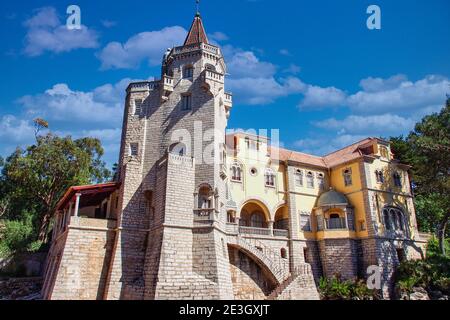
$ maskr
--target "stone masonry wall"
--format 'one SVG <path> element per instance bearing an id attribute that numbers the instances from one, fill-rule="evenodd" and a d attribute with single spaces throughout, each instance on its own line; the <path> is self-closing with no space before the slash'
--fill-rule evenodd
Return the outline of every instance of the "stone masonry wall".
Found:
<path id="1" fill-rule="evenodd" d="M 230 267 L 233 286 L 234 298 L 237 300 L 264 300 L 276 286 L 269 280 L 270 278 L 266 276 L 260 266 L 246 255 L 240 251 L 231 247 L 228 250 L 230 258 Z"/>
<path id="2" fill-rule="evenodd" d="M 63 252 L 61 252 L 60 262 L 53 261 L 58 265 L 56 279 L 52 285 L 53 287 L 52 294 L 46 298 L 54 300 L 94 300 L 102 298 L 107 272 L 107 267 L 111 254 L 113 233 L 99 230 L 74 229 L 70 228 L 65 243 Z M 55 269 L 55 264 L 48 267 Z"/>
<path id="3" fill-rule="evenodd" d="M 343 279 L 353 279 L 357 277 L 358 270 L 357 267 L 357 249 L 354 240 L 348 239 L 328 239 L 319 241 L 319 245 L 323 272 L 326 277 L 331 277 L 336 274 L 340 274 Z"/>

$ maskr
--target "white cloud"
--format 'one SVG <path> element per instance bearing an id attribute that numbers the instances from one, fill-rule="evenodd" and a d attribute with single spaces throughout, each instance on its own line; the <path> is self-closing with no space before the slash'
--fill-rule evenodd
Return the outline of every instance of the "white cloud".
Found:
<path id="1" fill-rule="evenodd" d="M 35 15 L 23 24 L 27 29 L 27 33 L 25 39 L 25 54 L 32 57 L 41 55 L 47 51 L 57 53 L 67 52 L 81 48 L 96 48 L 98 45 L 98 36 L 96 32 L 83 25 L 80 30 L 69 30 L 66 26 L 62 24 L 58 16 L 55 8 L 51 7 L 46 7 L 37 10 Z"/>
<path id="2" fill-rule="evenodd" d="M 369 77 L 360 81 L 360 86 L 364 91 L 369 92 L 378 92 L 395 89 L 403 82 L 407 81 L 407 76 L 399 74 L 386 79 Z"/>
<path id="3" fill-rule="evenodd" d="M 274 102 L 277 98 L 297 93 L 301 93 L 303 91 L 305 86 L 299 79 L 295 78 L 280 79 L 278 82 L 274 77 L 265 78 L 260 77 L 256 78 L 240 78 L 236 79 L 232 78 L 228 79 L 227 84 L 227 89 L 229 89 L 238 97 L 239 101 L 250 105 L 267 104 Z"/>
<path id="4" fill-rule="evenodd" d="M 300 73 L 302 69 L 301 68 L 301 67 L 295 64 L 290 64 L 288 67 L 283 70 L 283 72 L 287 73 L 296 74 Z"/>
<path id="5" fill-rule="evenodd" d="M 309 85 L 304 93 L 304 98 L 300 104 L 301 107 L 324 107 L 341 106 L 345 104 L 346 100 L 346 94 L 341 90 L 334 87 L 327 87 L 323 88 L 318 86 Z"/>
<path id="6" fill-rule="evenodd" d="M 111 28 L 116 26 L 117 24 L 117 22 L 116 21 L 106 20 L 102 20 L 101 22 L 104 27 L 107 28 Z"/>
<path id="7" fill-rule="evenodd" d="M 34 95 L 28 95 L 18 99 L 18 103 L 22 106 L 26 113 L 30 117 L 41 117 L 51 122 L 62 123 L 69 123 L 74 126 L 85 128 L 91 126 L 103 128 L 116 125 L 121 125 L 121 121 L 123 114 L 123 107 L 125 95 L 125 91 L 129 83 L 143 80 L 126 78 L 114 84 L 107 84 L 97 87 L 90 91 L 77 91 L 72 89 L 65 83 L 56 84 L 51 88 L 40 94 Z"/>
<path id="8" fill-rule="evenodd" d="M 322 136 L 318 137 L 301 139 L 294 142 L 294 147 L 300 151 L 309 154 L 320 156 L 324 156 L 330 153 L 340 149 L 346 146 L 350 145 L 367 137 L 366 135 L 357 135 L 343 134 L 345 135 L 331 136 Z"/>
<path id="9" fill-rule="evenodd" d="M 39 117 L 46 119 L 50 123 L 50 130 L 60 135 L 70 135 L 75 139 L 88 136 L 100 139 L 105 150 L 104 160 L 110 165 L 117 161 L 120 145 L 121 131 L 125 94 L 125 90 L 129 83 L 140 80 L 125 78 L 114 84 L 106 84 L 95 88 L 90 91 L 77 91 L 72 89 L 66 84 L 57 84 L 40 94 L 24 96 L 17 101 L 22 107 L 24 111 L 21 116 L 3 116 L 0 121 L 0 155 L 8 155 L 18 146 L 26 146 L 34 141 L 34 132 L 33 119 Z"/>
<path id="10" fill-rule="evenodd" d="M 282 55 L 287 56 L 292 56 L 292 55 L 288 49 L 282 49 L 278 52 Z"/>
<path id="11" fill-rule="evenodd" d="M 215 32 L 211 34 L 208 34 L 208 39 L 213 41 L 216 42 L 226 41 L 230 39 L 229 38 L 225 33 L 221 32 Z"/>
<path id="12" fill-rule="evenodd" d="M 364 90 L 348 97 L 348 104 L 354 112 L 373 114 L 387 112 L 401 112 L 405 113 L 420 112 L 420 109 L 432 107 L 444 103 L 446 94 L 450 92 L 450 82 L 448 78 L 436 75 L 430 75 L 422 79 L 415 82 L 409 81 L 403 76 L 392 77 L 386 80 L 369 78 L 362 81 L 361 84 Z"/>
<path id="13" fill-rule="evenodd" d="M 239 49 L 235 49 L 230 52 L 233 54 L 229 57 L 226 56 L 226 61 L 229 75 L 234 78 L 258 78 L 256 77 L 264 78 L 268 78 L 273 76 L 276 72 L 277 67 L 273 64 L 268 62 L 260 61 L 252 51 L 243 51 Z"/>
<path id="14" fill-rule="evenodd" d="M 321 121 L 315 122 L 314 125 L 325 130 L 335 131 L 339 134 L 361 134 L 378 136 L 387 135 L 397 135 L 408 131 L 412 129 L 416 123 L 415 119 L 403 117 L 391 114 L 385 114 L 381 115 L 375 115 L 365 116 L 351 115 L 341 120 L 338 120 L 334 118 L 328 119 Z"/>
<path id="15" fill-rule="evenodd" d="M 25 119 L 20 119 L 15 116 L 11 115 L 6 115 L 0 118 L 0 141 L 6 142 L 7 141 L 17 143 L 21 143 L 29 140 L 33 136 L 34 132 L 34 128 L 29 121 L 23 120 Z"/>
<path id="16" fill-rule="evenodd" d="M 101 61 L 103 69 L 122 69 L 137 68 L 144 60 L 153 66 L 160 65 L 162 60 L 163 55 L 167 48 L 171 48 L 182 44 L 186 36 L 187 32 L 185 29 L 179 26 L 167 27 L 159 31 L 143 32 L 135 35 L 128 39 L 125 43 L 115 42 L 110 42 L 98 53 L 98 57 Z"/>

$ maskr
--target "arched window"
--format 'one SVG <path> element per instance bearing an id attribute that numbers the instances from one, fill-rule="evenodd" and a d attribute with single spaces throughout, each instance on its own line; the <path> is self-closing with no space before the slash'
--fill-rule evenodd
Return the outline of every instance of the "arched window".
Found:
<path id="1" fill-rule="evenodd" d="M 183 68 L 183 78 L 185 79 L 189 79 L 193 78 L 193 75 L 194 69 L 192 65 L 188 65 Z"/>
<path id="2" fill-rule="evenodd" d="M 333 213 L 329 215 L 328 229 L 342 229 L 344 228 L 340 215 L 336 213 Z"/>
<path id="3" fill-rule="evenodd" d="M 272 169 L 268 168 L 267 168 L 265 172 L 265 185 L 269 187 L 274 187 L 275 185 L 275 175 Z"/>
<path id="4" fill-rule="evenodd" d="M 352 170 L 349 168 L 343 171 L 344 182 L 345 186 L 351 186 L 352 184 Z"/>
<path id="5" fill-rule="evenodd" d="M 392 229 L 392 225 L 391 224 L 389 211 L 388 209 L 384 209 L 383 211 L 383 215 L 384 223 L 386 230 L 390 230 Z"/>
<path id="6" fill-rule="evenodd" d="M 398 225 L 401 231 L 404 231 L 405 227 L 404 229 L 404 224 L 403 213 L 399 210 L 397 210 L 396 214 L 398 222 Z"/>
<path id="7" fill-rule="evenodd" d="M 308 172 L 306 176 L 307 187 L 310 188 L 314 188 L 314 176 L 312 172 Z"/>
<path id="8" fill-rule="evenodd" d="M 376 175 L 376 179 L 377 183 L 384 183 L 384 174 L 381 170 L 377 170 L 375 173 Z"/>
<path id="9" fill-rule="evenodd" d="M 251 148 L 250 147 L 250 138 L 249 137 L 245 137 L 245 144 L 247 149 Z"/>
<path id="10" fill-rule="evenodd" d="M 297 187 L 302 187 L 303 185 L 303 171 L 301 170 L 297 170 L 295 174 L 295 183 Z"/>
<path id="11" fill-rule="evenodd" d="M 231 180 L 234 181 L 238 182 L 242 182 L 242 170 L 241 166 L 238 163 L 234 163 L 231 167 Z"/>
<path id="12" fill-rule="evenodd" d="M 206 185 L 199 187 L 198 198 L 198 208 L 201 209 L 212 209 L 213 207 L 213 195 L 212 191 L 210 187 Z"/>
<path id="13" fill-rule="evenodd" d="M 381 157 L 385 159 L 389 159 L 389 153 L 387 148 L 383 146 L 384 147 L 380 147 L 380 153 Z"/>
<path id="14" fill-rule="evenodd" d="M 216 67 L 214 65 L 210 64 L 206 64 L 205 67 L 206 70 L 215 71 L 216 71 Z"/>
<path id="15" fill-rule="evenodd" d="M 321 190 L 322 192 L 325 188 L 324 181 L 324 174 L 320 173 L 317 176 L 318 184 L 320 192 Z"/>
<path id="16" fill-rule="evenodd" d="M 396 187 L 402 187 L 402 180 L 401 175 L 397 172 L 396 171 L 393 175 L 394 183 Z"/>
<path id="17" fill-rule="evenodd" d="M 280 251 L 281 255 L 281 258 L 286 259 L 287 259 L 287 250 L 284 248 L 283 247 Z"/>
<path id="18" fill-rule="evenodd" d="M 180 142 L 172 144 L 169 148 L 169 153 L 179 156 L 185 156 L 187 153 L 187 149 L 185 144 L 181 142 Z"/>
<path id="19" fill-rule="evenodd" d="M 406 227 L 405 226 L 404 214 L 402 210 L 398 208 L 394 207 L 387 207 L 383 209 L 383 215 L 385 222 L 386 229 L 389 230 L 405 231 Z"/>
<path id="20" fill-rule="evenodd" d="M 251 227 L 259 228 L 263 228 L 264 227 L 264 223 L 265 219 L 264 218 L 264 214 L 260 212 L 256 212 L 252 214 L 251 219 L 250 218 Z"/>

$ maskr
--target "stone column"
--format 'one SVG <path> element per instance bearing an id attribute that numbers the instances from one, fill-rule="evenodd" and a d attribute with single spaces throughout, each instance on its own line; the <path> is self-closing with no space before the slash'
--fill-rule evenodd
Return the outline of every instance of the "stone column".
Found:
<path id="1" fill-rule="evenodd" d="M 274 221 L 269 221 L 268 223 L 268 227 L 270 231 L 269 233 L 271 237 L 272 236 L 273 238 L 274 234 Z"/>
<path id="2" fill-rule="evenodd" d="M 74 196 L 76 196 L 75 206 L 75 210 L 74 215 L 76 217 L 78 217 L 79 211 L 79 209 L 80 199 L 82 195 L 81 193 L 78 193 Z"/>

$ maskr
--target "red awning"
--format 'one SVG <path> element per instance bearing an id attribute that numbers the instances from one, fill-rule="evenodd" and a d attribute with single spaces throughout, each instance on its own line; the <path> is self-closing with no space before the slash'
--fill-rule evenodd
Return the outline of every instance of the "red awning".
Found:
<path id="1" fill-rule="evenodd" d="M 79 186 L 70 187 L 68 190 L 59 202 L 56 210 L 61 210 L 67 207 L 69 203 L 73 200 L 76 194 L 80 194 L 85 197 L 81 201 L 81 206 L 89 204 L 90 205 L 95 205 L 95 200 L 102 201 L 100 200 L 107 197 L 112 193 L 119 189 L 120 183 L 113 182 L 111 183 L 99 184 L 95 185 Z"/>

